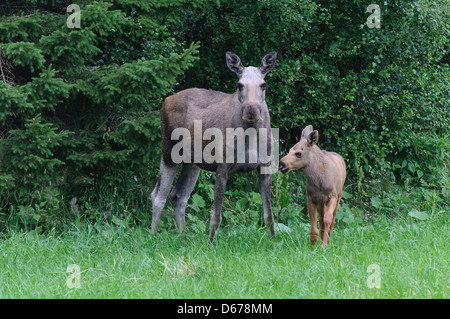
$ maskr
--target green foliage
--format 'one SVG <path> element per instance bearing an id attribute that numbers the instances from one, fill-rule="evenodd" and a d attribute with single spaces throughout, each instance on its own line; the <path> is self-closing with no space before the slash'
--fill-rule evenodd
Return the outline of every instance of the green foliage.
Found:
<path id="1" fill-rule="evenodd" d="M 197 194 L 193 194 L 189 201 L 188 207 L 194 212 L 194 214 L 188 213 L 186 214 L 187 219 L 187 223 L 194 233 L 200 234 L 204 234 L 206 229 L 206 223 L 204 218 L 204 214 L 202 214 L 205 210 L 205 202 L 201 196 Z"/>
<path id="2" fill-rule="evenodd" d="M 13 61 L 14 65 L 25 67 L 29 67 L 30 71 L 33 72 L 42 68 L 44 64 L 45 60 L 40 49 L 36 48 L 35 43 L 23 42 L 17 42 L 15 43 L 9 43 L 4 45 L 4 53 L 5 57 L 12 61 Z"/>
<path id="3" fill-rule="evenodd" d="M 411 210 L 408 214 L 408 216 L 421 220 L 425 220 L 429 218 L 430 216 L 426 212 L 415 210 Z"/>
<path id="4" fill-rule="evenodd" d="M 366 7 L 358 1 L 345 2 L 331 1 L 324 4 L 314 1 L 298 3 L 274 1 L 254 1 L 244 4 L 237 1 L 223 1 L 220 6 L 210 5 L 205 20 L 199 20 L 200 42 L 213 45 L 201 51 L 200 65 L 192 71 L 192 82 L 188 82 L 188 86 L 200 82 L 205 87 L 223 89 L 224 84 L 234 83 L 233 75 L 222 66 L 224 50 L 233 50 L 240 53 L 242 60 L 249 64 L 258 64 L 261 56 L 267 51 L 277 48 L 279 55 L 277 66 L 269 76 L 268 104 L 270 108 L 273 125 L 280 128 L 284 148 L 288 148 L 299 139 L 302 128 L 311 123 L 321 131 L 321 146 L 341 152 L 349 162 L 350 178 L 358 177 L 353 159 L 362 160 L 362 169 L 370 177 L 376 176 L 380 170 L 395 171 L 391 163 L 398 158 L 398 154 L 413 154 L 417 162 L 421 155 L 416 154 L 415 144 L 426 137 L 448 133 L 449 122 L 448 109 L 448 67 L 444 42 L 448 44 L 449 11 L 439 10 L 434 6 L 445 6 L 444 1 L 435 1 L 433 5 L 426 1 L 417 1 L 410 5 L 405 1 L 398 1 L 394 4 L 381 5 L 383 16 L 382 29 L 370 29 L 365 24 L 367 18 Z M 354 145 L 355 139 L 359 139 L 359 145 Z M 425 36 L 422 31 L 435 36 Z M 214 45 L 219 42 L 226 45 Z"/>
<path id="5" fill-rule="evenodd" d="M 57 149 L 65 145 L 65 141 L 69 134 L 68 131 L 57 132 L 56 129 L 52 123 L 42 123 L 40 114 L 25 125 L 25 129 L 21 130 L 10 130 L 11 138 L 1 140 L 0 149 L 3 157 L 2 164 L 10 169 L 15 174 L 16 185 L 21 186 L 29 186 L 34 189 L 50 184 L 56 177 L 58 173 L 57 168 L 65 163 L 54 156 Z"/>
<path id="6" fill-rule="evenodd" d="M 71 29 L 65 23 L 69 16 L 59 1 L 24 1 L 19 6 L 16 1 L 7 1 L 7 9 L 0 12 L 0 64 L 1 68 L 0 91 L 0 185 L 2 189 L 0 196 L 0 211 L 18 217 L 24 226 L 37 227 L 31 221 L 55 226 L 54 221 L 64 219 L 62 215 L 73 212 L 68 202 L 56 205 L 55 201 L 68 201 L 77 197 L 84 208 L 87 202 L 103 202 L 102 196 L 112 193 L 112 186 L 129 195 L 130 199 L 140 198 L 140 207 L 144 206 L 159 163 L 160 149 L 160 129 L 158 109 L 164 97 L 173 91 L 173 86 L 197 57 L 199 44 L 180 41 L 174 37 L 173 26 L 184 22 L 174 11 L 199 7 L 205 1 L 156 1 L 146 2 L 125 0 L 121 1 L 79 1 L 81 27 Z M 97 216 L 98 208 L 79 209 L 88 218 Z M 48 209 L 46 220 L 38 209 Z M 51 194 L 51 200 L 41 197 L 44 192 Z M 13 189 L 21 189 L 20 194 Z"/>
<path id="7" fill-rule="evenodd" d="M 114 218 L 114 225 L 122 227 L 119 210 L 130 212 L 134 222 L 147 222 L 150 211 L 149 194 L 156 181 L 161 153 L 159 111 L 164 97 L 185 88 L 196 87 L 233 92 L 236 79 L 224 63 L 225 52 L 231 50 L 238 54 L 245 65 L 259 65 L 261 57 L 270 50 L 278 53 L 277 66 L 267 77 L 267 98 L 273 127 L 279 128 L 281 156 L 298 140 L 304 126 L 311 124 L 320 131 L 319 147 L 340 153 L 346 160 L 348 175 L 345 191 L 351 195 L 344 199 L 338 216 L 339 224 L 369 223 L 379 215 L 419 219 L 445 211 L 449 198 L 450 119 L 448 94 L 450 75 L 448 47 L 450 21 L 447 0 L 425 0 L 380 2 L 381 29 L 366 26 L 368 4 L 360 1 L 291 1 L 287 0 L 239 1 L 174 0 L 142 1 L 135 0 L 79 1 L 81 28 L 68 28 L 64 0 L 7 0 L 0 13 L 0 222 L 31 227 L 51 227 L 72 219 L 95 221 Z M 224 203 L 224 224 L 263 223 L 255 173 L 231 176 Z M 273 208 L 278 224 L 290 227 L 307 218 L 304 181 L 300 173 L 273 176 Z M 213 207 L 214 174 L 202 172 L 189 205 L 187 220 L 199 233 L 203 233 Z M 78 210 L 70 203 L 78 198 Z"/>
<path id="8" fill-rule="evenodd" d="M 450 19 L 446 1 L 399 1 L 380 3 L 381 15 L 381 29 L 366 26 L 368 4 L 357 1 L 305 1 L 299 2 L 270 0 L 242 2 L 234 0 L 226 0 L 219 4 L 211 3 L 200 13 L 192 17 L 192 40 L 201 42 L 200 58 L 188 72 L 188 76 L 182 87 L 198 86 L 230 92 L 234 91 L 235 75 L 228 71 L 222 59 L 227 50 L 237 52 L 245 65 L 259 65 L 261 57 L 268 51 L 277 50 L 277 67 L 266 77 L 269 84 L 266 98 L 271 115 L 272 125 L 280 129 L 280 147 L 282 154 L 299 140 L 302 129 L 310 123 L 320 132 L 319 147 L 340 153 L 347 162 L 347 190 L 355 195 L 344 204 L 338 217 L 344 222 L 362 222 L 366 213 L 370 216 L 378 214 L 394 215 L 400 211 L 405 216 L 414 208 L 427 210 L 420 200 L 430 191 L 436 196 L 426 202 L 435 207 L 445 207 L 448 199 L 450 120 L 448 92 L 450 75 L 448 48 Z M 274 177 L 274 210 L 283 223 L 293 216 L 298 220 L 307 213 L 296 215 L 306 203 L 295 203 L 290 196 L 300 184 L 298 180 Z M 388 184 L 394 190 L 389 204 L 386 199 L 379 207 L 370 206 L 371 198 L 378 198 L 382 190 L 374 181 Z M 403 188 L 405 179 L 410 178 L 409 190 Z M 235 191 L 236 202 L 243 195 Z"/>
<path id="9" fill-rule="evenodd" d="M 261 220 L 262 212 L 262 203 L 260 194 L 255 192 L 251 192 L 240 198 L 234 202 L 230 202 L 224 210 L 223 213 L 223 217 L 228 223 L 232 225 L 243 224 L 250 224 Z"/>

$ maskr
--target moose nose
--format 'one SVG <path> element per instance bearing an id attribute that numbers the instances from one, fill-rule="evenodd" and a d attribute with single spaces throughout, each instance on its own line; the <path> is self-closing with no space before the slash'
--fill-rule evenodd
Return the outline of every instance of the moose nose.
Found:
<path id="1" fill-rule="evenodd" d="M 260 120 L 261 116 L 260 106 L 256 104 L 246 104 L 243 106 L 243 110 L 242 119 L 246 122 L 252 124 L 256 123 Z"/>
<path id="2" fill-rule="evenodd" d="M 253 112 L 248 112 L 243 118 L 244 121 L 248 123 L 251 123 L 252 124 L 257 122 L 258 120 L 255 115 L 255 114 L 251 113 Z"/>
<path id="3" fill-rule="evenodd" d="M 283 174 L 285 174 L 289 171 L 289 167 L 284 163 L 280 161 L 279 166 L 278 170 L 279 169 Z"/>
<path id="4" fill-rule="evenodd" d="M 253 119 L 246 119 L 245 121 L 248 123 L 253 124 L 257 122 L 259 120 Z"/>

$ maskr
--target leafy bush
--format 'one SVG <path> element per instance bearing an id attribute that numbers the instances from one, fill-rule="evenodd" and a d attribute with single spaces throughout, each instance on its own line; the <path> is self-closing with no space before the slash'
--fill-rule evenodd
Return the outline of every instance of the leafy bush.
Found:
<path id="1" fill-rule="evenodd" d="M 72 213 L 68 202 L 75 197 L 82 203 L 90 202 L 103 207 L 101 196 L 110 197 L 115 187 L 122 194 L 132 193 L 132 198 L 139 198 L 141 207 L 145 206 L 150 185 L 154 180 L 159 163 L 160 145 L 160 128 L 158 110 L 164 96 L 173 91 L 173 85 L 197 57 L 198 44 L 176 41 L 170 29 L 172 24 L 178 25 L 184 22 L 172 11 L 197 7 L 205 1 L 160 1 L 156 3 L 133 1 L 77 1 L 81 9 L 81 28 L 70 28 L 65 24 L 69 16 L 63 1 L 46 1 L 23 0 L 7 2 L 0 14 L 0 64 L 2 68 L 0 86 L 0 187 L 0 209 L 3 214 L 29 215 L 33 211 L 33 218 L 38 221 L 36 207 L 49 209 L 47 200 L 40 196 L 45 190 L 64 205 L 53 205 L 55 210 L 46 210 L 49 215 L 60 212 L 53 220 L 60 220 L 62 212 Z"/>
<path id="2" fill-rule="evenodd" d="M 223 58 L 226 50 L 231 50 L 239 54 L 245 65 L 258 65 L 260 56 L 275 49 L 278 53 L 277 66 L 266 78 L 269 85 L 266 99 L 271 113 L 272 125 L 280 129 L 281 155 L 299 140 L 302 129 L 310 123 L 319 131 L 320 148 L 340 153 L 346 159 L 348 174 L 346 189 L 354 195 L 342 212 L 362 221 L 371 198 L 381 191 L 374 181 L 395 186 L 410 178 L 410 187 L 419 188 L 402 197 L 415 199 L 406 206 L 420 206 L 426 189 L 437 194 L 433 205 L 444 206 L 448 196 L 448 180 L 450 123 L 448 91 L 450 75 L 448 47 L 449 39 L 448 28 L 450 24 L 446 1 L 397 1 L 381 4 L 381 29 L 370 28 L 365 24 L 368 17 L 367 4 L 357 1 L 304 1 L 300 2 L 267 0 L 243 2 L 228 0 L 219 4 L 211 3 L 193 18 L 192 28 L 193 40 L 201 43 L 200 58 L 187 72 L 188 76 L 180 88 L 197 86 L 232 92 L 236 77 L 226 70 Z M 297 181 L 286 181 L 278 186 L 274 181 L 274 209 L 280 212 L 281 217 L 295 214 L 294 203 L 288 199 L 298 185 Z M 392 205 L 372 207 L 370 213 L 389 214 L 397 209 Z M 402 213 L 407 216 L 409 208 Z"/>
<path id="3" fill-rule="evenodd" d="M 345 192 L 352 195 L 344 200 L 339 218 L 343 222 L 366 222 L 365 216 L 400 214 L 409 218 L 437 214 L 448 204 L 450 132 L 449 100 L 450 74 L 448 49 L 450 20 L 446 0 L 393 1 L 381 3 L 381 29 L 366 26 L 368 4 L 358 1 L 276 0 L 250 1 L 163 0 L 155 2 L 129 0 L 77 1 L 81 8 L 81 28 L 67 28 L 66 2 L 57 0 L 7 0 L 0 13 L 0 230 L 6 223 L 50 227 L 83 218 L 90 220 L 119 218 L 121 209 L 131 212 L 135 221 L 146 224 L 150 211 L 149 195 L 156 180 L 160 158 L 160 133 L 159 110 L 164 97 L 185 88 L 196 87 L 233 92 L 236 79 L 224 63 L 225 51 L 235 51 L 246 65 L 258 65 L 266 51 L 278 51 L 277 66 L 267 77 L 268 87 L 267 98 L 273 126 L 280 129 L 281 156 L 299 140 L 302 128 L 311 123 L 320 133 L 320 148 L 340 153 L 346 159 L 348 174 Z M 256 174 L 234 175 L 230 180 L 223 209 L 224 223 L 261 222 Z M 301 175 L 291 173 L 287 176 L 274 175 L 273 208 L 279 224 L 290 225 L 307 216 Z M 202 172 L 194 192 L 204 200 L 204 206 L 189 207 L 188 221 L 201 233 L 212 208 L 214 174 Z M 75 197 L 79 203 L 78 215 L 71 204 Z M 389 194 L 390 203 L 381 195 L 383 190 Z M 163 218 L 161 226 L 171 227 Z M 200 200 L 195 196 L 190 205 Z"/>

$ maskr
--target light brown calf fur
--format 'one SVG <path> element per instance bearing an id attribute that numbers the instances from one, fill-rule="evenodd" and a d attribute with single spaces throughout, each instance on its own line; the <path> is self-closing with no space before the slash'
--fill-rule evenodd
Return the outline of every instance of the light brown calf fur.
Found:
<path id="1" fill-rule="evenodd" d="M 317 227 L 317 209 L 319 212 L 319 221 L 322 246 L 327 245 L 335 223 L 335 219 L 338 209 L 346 176 L 346 166 L 344 160 L 338 153 L 322 150 L 316 145 L 318 141 L 318 132 L 310 124 L 302 132 L 301 138 L 299 142 L 291 148 L 288 154 L 280 160 L 279 169 L 282 173 L 300 169 L 306 177 L 307 208 L 310 217 L 311 225 L 310 239 L 313 246 L 316 244 L 319 234 Z"/>

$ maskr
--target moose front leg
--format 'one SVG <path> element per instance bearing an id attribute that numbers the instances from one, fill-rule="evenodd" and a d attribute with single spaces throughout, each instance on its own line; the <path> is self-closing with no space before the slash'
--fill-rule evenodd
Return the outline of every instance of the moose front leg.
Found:
<path id="1" fill-rule="evenodd" d="M 219 166 L 216 172 L 216 180 L 214 190 L 214 211 L 210 223 L 210 236 L 209 234 L 210 243 L 212 243 L 214 239 L 215 233 L 217 229 L 220 225 L 222 217 L 221 214 L 222 205 L 223 201 L 223 197 L 225 192 L 228 178 L 228 174 L 227 170 L 223 167 Z"/>
<path id="2" fill-rule="evenodd" d="M 269 228 L 269 232 L 272 239 L 275 236 L 274 225 L 274 218 L 272 210 L 271 199 L 272 178 L 272 174 L 263 174 L 260 170 L 259 179 L 259 184 L 261 197 L 263 206 L 264 216 L 265 225 Z"/>

